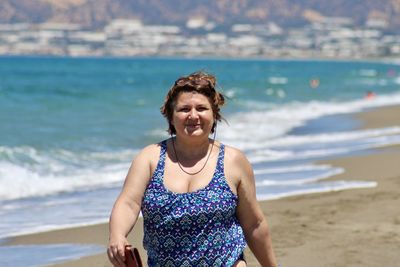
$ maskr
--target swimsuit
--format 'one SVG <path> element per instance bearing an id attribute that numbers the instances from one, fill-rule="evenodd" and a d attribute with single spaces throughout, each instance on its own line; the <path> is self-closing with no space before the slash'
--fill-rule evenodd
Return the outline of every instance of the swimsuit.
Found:
<path id="1" fill-rule="evenodd" d="M 194 192 L 182 193 L 176 193 L 169 190 L 165 187 L 163 181 L 166 153 L 167 149 L 166 140 L 161 143 L 160 157 L 155 171 L 146 189 L 142 205 L 142 212 L 144 220 L 144 235 L 143 246 L 147 250 L 149 267 L 158 266 L 162 267 L 175 266 L 232 266 L 238 259 L 242 259 L 246 244 L 243 232 L 236 216 L 236 210 L 238 198 L 231 190 L 224 175 L 224 145 L 221 144 L 216 168 L 211 181 L 207 186 Z"/>

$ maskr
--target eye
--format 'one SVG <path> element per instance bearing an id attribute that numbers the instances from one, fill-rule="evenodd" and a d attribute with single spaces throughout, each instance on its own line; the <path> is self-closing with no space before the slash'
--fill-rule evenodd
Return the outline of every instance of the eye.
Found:
<path id="1" fill-rule="evenodd" d="M 177 111 L 182 112 L 188 112 L 191 110 L 187 107 L 182 107 L 177 109 L 179 110 Z"/>
<path id="2" fill-rule="evenodd" d="M 199 111 L 204 111 L 209 109 L 209 108 L 205 106 L 201 106 L 196 109 Z"/>

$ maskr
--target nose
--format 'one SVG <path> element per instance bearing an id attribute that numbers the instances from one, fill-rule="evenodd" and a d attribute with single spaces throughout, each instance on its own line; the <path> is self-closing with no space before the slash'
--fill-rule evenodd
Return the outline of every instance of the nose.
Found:
<path id="1" fill-rule="evenodd" d="M 189 119 L 197 119 L 198 117 L 198 113 L 196 109 L 191 109 L 190 113 L 189 114 Z"/>

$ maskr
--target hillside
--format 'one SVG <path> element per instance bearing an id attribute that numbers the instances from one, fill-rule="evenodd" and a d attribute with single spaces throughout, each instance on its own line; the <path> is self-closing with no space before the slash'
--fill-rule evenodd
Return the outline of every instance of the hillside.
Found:
<path id="1" fill-rule="evenodd" d="M 30 23 L 57 22 L 75 23 L 83 25 L 89 28 L 101 28 L 111 20 L 117 18 L 138 18 L 147 24 L 183 24 L 190 18 L 199 16 L 223 25 L 228 25 L 234 23 L 261 23 L 274 20 L 278 25 L 285 27 L 301 26 L 309 20 L 317 20 L 327 16 L 336 16 L 352 18 L 356 25 L 363 25 L 367 19 L 376 18 L 388 22 L 388 31 L 400 32 L 400 0 L 355 0 L 351 1 L 345 0 L 326 1 L 314 0 L 207 0 L 200 1 L 184 0 L 1 0 L 0 5 L 0 23 L 13 23 L 26 22 Z"/>

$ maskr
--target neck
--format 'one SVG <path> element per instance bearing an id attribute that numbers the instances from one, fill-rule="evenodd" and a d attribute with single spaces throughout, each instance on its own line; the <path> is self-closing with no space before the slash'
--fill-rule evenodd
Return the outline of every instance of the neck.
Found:
<path id="1" fill-rule="evenodd" d="M 195 140 L 186 140 L 182 138 L 175 136 L 175 147 L 180 157 L 188 159 L 198 159 L 203 157 L 208 153 L 210 142 L 209 138 L 205 139 Z"/>

